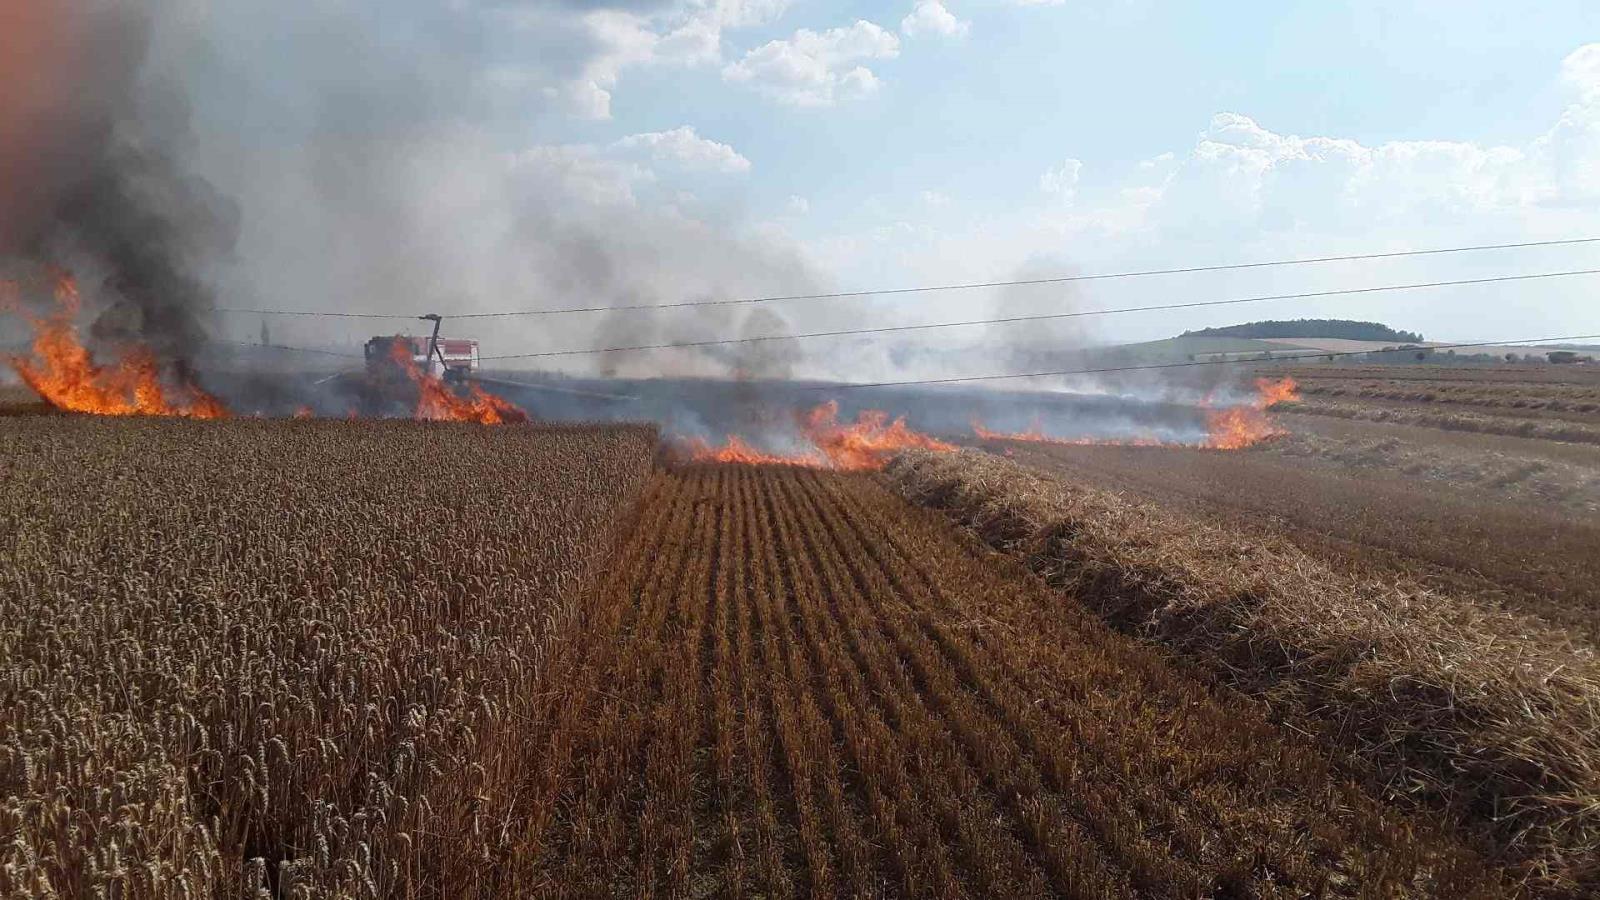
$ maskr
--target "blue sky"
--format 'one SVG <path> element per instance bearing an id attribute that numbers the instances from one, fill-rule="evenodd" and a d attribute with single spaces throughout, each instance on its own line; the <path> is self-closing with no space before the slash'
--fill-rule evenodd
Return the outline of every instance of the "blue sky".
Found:
<path id="1" fill-rule="evenodd" d="M 269 16 L 218 13 L 194 0 L 196 30 L 213 48 L 199 102 L 202 139 L 211 105 L 211 169 L 220 184 L 238 183 L 247 220 L 237 290 L 258 293 L 336 225 L 350 241 L 352 220 L 388 224 L 372 250 L 413 246 L 428 264 L 375 273 L 360 251 L 306 282 L 304 294 L 335 294 L 364 309 L 406 290 L 430 290 L 466 307 L 563 306 L 579 299 L 708 296 L 875 287 L 1600 235 L 1600 4 L 1570 0 L 1520 5 L 1474 0 L 1230 3 L 1088 0 L 1042 3 L 913 0 L 868 4 L 735 0 L 415 4 L 344 0 L 289 27 Z M 1396 263 L 1352 265 L 1046 290 L 935 295 L 784 310 L 788 326 L 933 321 L 994 311 L 1029 312 L 1600 266 L 1600 246 Z M 1247 318 L 1331 315 L 1380 319 L 1448 341 L 1600 331 L 1594 279 L 1100 320 L 1086 333 L 1095 340 L 1140 340 Z M 326 140 L 329 84 L 355 101 L 337 131 L 368 134 L 340 151 Z M 238 123 L 235 82 L 296 112 Z M 305 187 L 306 156 L 339 171 L 336 216 L 324 182 Z M 586 335 L 543 331 L 513 339 L 572 344 Z M 318 208 L 287 235 L 280 222 L 290 209 Z M 605 258 L 574 269 L 573 240 Z M 281 134 L 281 146 L 260 148 L 239 134 Z M 1085 336 L 1044 328 L 1023 337 L 1055 341 Z M 443 101 L 417 105 L 414 85 Z"/>

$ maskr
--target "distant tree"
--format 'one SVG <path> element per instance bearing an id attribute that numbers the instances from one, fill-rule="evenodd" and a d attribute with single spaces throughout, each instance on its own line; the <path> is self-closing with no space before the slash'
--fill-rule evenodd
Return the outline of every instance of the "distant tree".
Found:
<path id="1" fill-rule="evenodd" d="M 1186 331 L 1182 336 L 1203 337 L 1231 337 L 1252 339 L 1321 338 L 1409 343 L 1420 343 L 1424 338 L 1420 333 L 1396 330 L 1382 323 L 1335 319 L 1300 319 L 1287 321 L 1275 320 L 1261 321 L 1229 326 Z"/>
<path id="2" fill-rule="evenodd" d="M 1509 352 L 1504 355 L 1505 361 L 1511 363 L 1517 362 L 1519 357 L 1515 352 Z"/>

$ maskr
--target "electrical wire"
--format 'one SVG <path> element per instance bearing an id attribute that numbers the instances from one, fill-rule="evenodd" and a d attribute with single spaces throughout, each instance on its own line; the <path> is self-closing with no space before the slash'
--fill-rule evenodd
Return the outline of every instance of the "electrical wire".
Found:
<path id="1" fill-rule="evenodd" d="M 903 295 L 933 292 L 1123 279 L 1358 261 L 1406 258 L 1487 251 L 1565 246 L 1600 243 L 1600 237 L 1576 238 L 1473 245 L 1417 250 L 1324 256 L 1320 257 L 1060 276 L 1042 278 L 942 284 L 927 286 L 711 300 L 682 301 L 658 304 L 635 304 L 516 310 L 450 315 L 446 318 L 471 319 L 670 309 L 690 307 L 735 305 L 804 300 L 818 300 Z M 395 313 L 366 313 L 225 307 L 211 310 L 220 313 L 280 316 L 314 316 L 361 319 L 415 319 L 418 315 Z"/>
<path id="2" fill-rule="evenodd" d="M 608 347 L 571 349 L 485 356 L 483 360 L 523 359 L 718 346 L 773 341 L 862 335 L 1052 320 L 1101 315 L 1233 305 L 1271 301 L 1315 298 L 1535 280 L 1600 274 L 1600 268 L 1455 280 L 1292 293 L 1178 303 L 946 322 L 811 332 L 804 333 Z"/>

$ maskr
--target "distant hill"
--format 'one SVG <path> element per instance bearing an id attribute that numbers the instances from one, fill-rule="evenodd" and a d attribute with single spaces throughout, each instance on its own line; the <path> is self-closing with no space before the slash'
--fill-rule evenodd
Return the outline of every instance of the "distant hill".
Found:
<path id="1" fill-rule="evenodd" d="M 1337 319 L 1300 319 L 1288 321 L 1269 320 L 1215 328 L 1209 328 L 1184 332 L 1182 337 L 1228 337 L 1254 339 L 1321 338 L 1404 343 L 1422 343 L 1423 337 L 1420 333 L 1396 330 L 1380 323 Z"/>

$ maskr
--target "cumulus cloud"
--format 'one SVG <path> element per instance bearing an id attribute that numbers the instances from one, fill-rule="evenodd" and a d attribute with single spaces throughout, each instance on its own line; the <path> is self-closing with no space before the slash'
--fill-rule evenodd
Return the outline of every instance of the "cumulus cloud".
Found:
<path id="1" fill-rule="evenodd" d="M 771 41 L 746 53 L 744 57 L 724 67 L 722 75 L 727 81 L 748 84 L 778 101 L 798 106 L 831 106 L 840 100 L 871 93 L 880 85 L 876 75 L 860 62 L 897 57 L 900 42 L 894 34 L 871 22 L 859 20 L 852 25 L 820 32 L 800 28 L 790 39 Z"/>
<path id="2" fill-rule="evenodd" d="M 806 215 L 809 211 L 809 202 L 805 197 L 798 195 L 792 195 L 788 198 L 787 205 L 788 212 L 798 215 Z"/>
<path id="3" fill-rule="evenodd" d="M 690 67 L 722 63 L 725 31 L 770 23 L 786 9 L 789 0 L 647 0 L 643 2 L 571 3 L 566 0 L 536 0 L 515 5 L 468 2 L 452 5 L 453 16 L 485 22 L 487 31 L 473 35 L 474 43 L 490 48 L 503 39 L 507 46 L 506 60 L 491 71 L 491 81 L 498 86 L 536 95 L 562 112 L 580 118 L 603 120 L 611 118 L 611 94 L 629 69 L 667 65 Z"/>
<path id="4" fill-rule="evenodd" d="M 613 146 L 623 150 L 641 149 L 648 152 L 654 159 L 674 162 L 687 168 L 718 171 L 728 173 L 745 173 L 751 169 L 751 162 L 729 145 L 699 136 L 693 127 L 686 125 L 667 131 L 629 135 L 615 142 Z"/>
<path id="5" fill-rule="evenodd" d="M 931 34 L 952 37 L 965 36 L 970 28 L 970 23 L 960 20 L 946 8 L 940 0 L 918 0 L 912 11 L 901 22 L 900 29 L 902 33 L 911 36 Z"/>
<path id="6" fill-rule="evenodd" d="M 1050 201 L 1004 213 L 950 220 L 929 233 L 871 231 L 834 236 L 813 245 L 816 256 L 854 282 L 891 282 L 903 271 L 920 271 L 931 279 L 982 280 L 1070 250 L 1069 261 L 1086 269 L 1282 258 L 1554 238 L 1600 233 L 1600 43 L 1579 47 L 1550 69 L 1567 102 L 1552 125 L 1503 143 L 1453 140 L 1364 141 L 1341 135 L 1299 135 L 1242 112 L 1218 112 L 1195 138 L 1119 171 L 1086 170 L 1073 158 L 1047 168 L 1036 185 Z M 1488 339 L 1592 330 L 1594 281 L 1570 279 L 1500 290 L 1477 288 L 1329 299 L 1296 306 L 1294 315 L 1385 319 L 1441 337 Z M 1339 288 L 1364 283 L 1426 281 L 1511 271 L 1583 267 L 1570 254 L 1539 256 L 1531 251 L 1521 255 L 1420 259 L 1362 268 L 1334 267 L 1237 275 L 1235 285 L 1129 285 L 1126 300 L 1167 297 L 1175 290 L 1214 293 Z M 1226 323 L 1226 315 L 1195 312 L 1157 320 L 1117 320 L 1121 336 L 1159 337 L 1183 328 Z"/>
<path id="7" fill-rule="evenodd" d="M 691 65 L 721 63 L 724 31 L 767 24 L 773 21 L 787 9 L 789 0 L 690 0 L 683 8 L 662 18 L 660 39 L 654 48 L 657 59 Z"/>
<path id="8" fill-rule="evenodd" d="M 1063 202 L 1071 203 L 1075 197 L 1082 166 L 1081 160 L 1068 157 L 1061 165 L 1048 169 L 1040 178 L 1040 188 L 1045 192 L 1059 197 Z"/>

